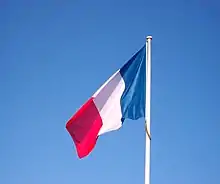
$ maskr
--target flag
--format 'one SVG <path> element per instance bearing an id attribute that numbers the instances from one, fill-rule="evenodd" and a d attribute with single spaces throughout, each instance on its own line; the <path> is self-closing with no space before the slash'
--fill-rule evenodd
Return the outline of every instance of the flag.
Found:
<path id="1" fill-rule="evenodd" d="M 68 121 L 66 124 L 66 128 L 75 144 L 78 156 L 80 158 L 87 157 L 94 148 L 96 144 L 98 139 L 102 135 L 108 132 L 117 130 L 123 126 L 125 119 L 137 120 L 138 118 L 145 117 L 145 113 L 146 71 L 146 45 L 145 45 L 137 52 L 118 70 L 96 91 Z"/>

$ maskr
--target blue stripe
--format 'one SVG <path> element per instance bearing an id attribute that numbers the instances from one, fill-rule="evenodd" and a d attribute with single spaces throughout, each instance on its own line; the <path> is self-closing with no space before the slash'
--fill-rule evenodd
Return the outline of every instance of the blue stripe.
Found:
<path id="1" fill-rule="evenodd" d="M 125 89 L 122 95 L 121 99 L 122 121 L 123 122 L 125 121 L 124 120 L 128 118 L 129 119 L 136 120 L 142 117 L 145 117 L 145 97 L 146 85 L 145 87 L 146 79 L 146 45 L 145 45 L 120 69 L 120 73 L 125 83 Z"/>

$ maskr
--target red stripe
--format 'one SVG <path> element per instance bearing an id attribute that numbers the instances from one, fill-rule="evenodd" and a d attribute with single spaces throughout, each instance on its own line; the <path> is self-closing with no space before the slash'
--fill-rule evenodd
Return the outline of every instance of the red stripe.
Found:
<path id="1" fill-rule="evenodd" d="M 86 156 L 92 151 L 95 146 L 98 136 L 99 131 L 102 126 L 102 120 L 98 110 L 94 103 L 93 98 L 90 98 L 73 116 L 67 123 L 66 126 L 67 131 L 68 131 L 72 138 L 75 144 L 79 158 L 82 158 Z"/>

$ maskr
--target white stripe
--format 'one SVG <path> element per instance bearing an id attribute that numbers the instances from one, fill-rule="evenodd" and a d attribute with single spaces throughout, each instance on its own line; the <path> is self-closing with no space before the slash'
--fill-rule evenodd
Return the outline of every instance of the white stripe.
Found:
<path id="1" fill-rule="evenodd" d="M 120 74 L 119 70 L 111 76 L 97 91 L 93 96 L 94 98 L 94 102 L 99 112 L 102 119 L 103 126 L 101 128 L 99 132 L 99 135 L 115 130 L 119 129 L 122 125 L 121 119 L 122 117 L 121 107 L 120 100 L 122 95 L 125 88 L 125 83 L 121 75 Z"/>

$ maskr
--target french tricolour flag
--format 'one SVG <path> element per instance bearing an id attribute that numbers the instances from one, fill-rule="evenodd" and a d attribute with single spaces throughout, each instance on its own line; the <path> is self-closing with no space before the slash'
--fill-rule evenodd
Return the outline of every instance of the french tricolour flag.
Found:
<path id="1" fill-rule="evenodd" d="M 84 103 L 82 107 L 74 114 L 66 124 L 66 128 L 69 133 L 74 141 L 79 158 L 82 158 L 88 155 L 94 148 L 98 138 L 102 135 L 108 132 L 112 131 L 117 130 L 122 127 L 124 120 L 128 118 L 129 119 L 136 120 L 142 117 L 145 117 L 145 94 L 146 86 L 145 88 L 146 74 L 146 45 L 144 45 L 125 65 L 113 74 L 92 96 L 88 101 Z"/>

